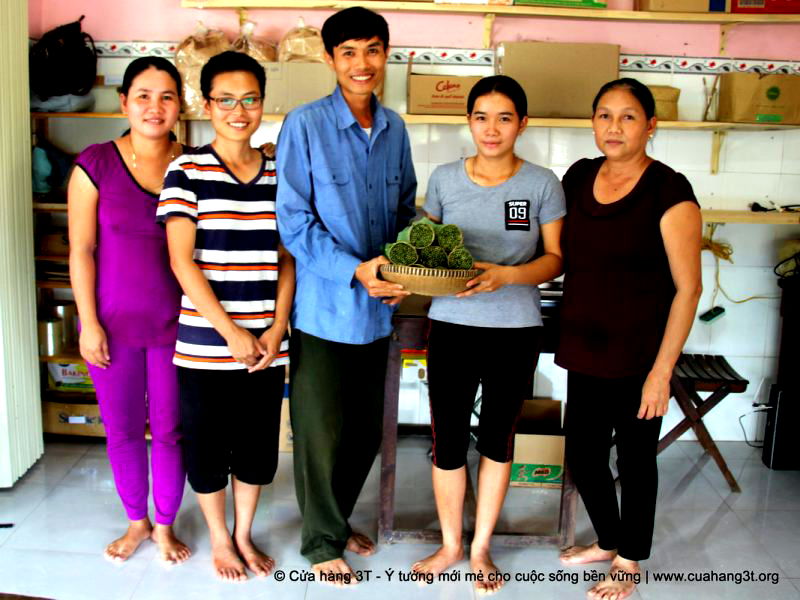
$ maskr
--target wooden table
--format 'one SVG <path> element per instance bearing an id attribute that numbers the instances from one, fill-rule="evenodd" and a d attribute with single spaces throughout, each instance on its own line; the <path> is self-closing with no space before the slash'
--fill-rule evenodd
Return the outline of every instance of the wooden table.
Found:
<path id="1" fill-rule="evenodd" d="M 398 413 L 400 378 L 402 366 L 401 349 L 427 349 L 428 320 L 423 307 L 413 306 L 409 308 L 403 307 L 394 315 L 386 377 L 381 465 L 379 531 L 379 538 L 382 543 L 415 542 L 441 543 L 441 532 L 429 529 L 400 529 L 395 526 L 395 499 L 398 429 Z M 574 544 L 577 491 L 567 468 L 562 488 L 558 531 L 549 535 L 536 535 L 521 532 L 494 534 L 493 542 L 509 546 L 554 545 L 564 548 Z M 466 512 L 474 516 L 475 508 L 473 485 L 467 485 Z M 436 511 L 433 504 L 430 511 Z"/>

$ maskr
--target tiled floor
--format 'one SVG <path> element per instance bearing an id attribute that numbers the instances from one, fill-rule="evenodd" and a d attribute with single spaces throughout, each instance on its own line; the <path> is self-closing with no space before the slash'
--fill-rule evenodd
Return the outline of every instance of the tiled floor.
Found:
<path id="1" fill-rule="evenodd" d="M 314 583 L 288 581 L 290 573 L 306 573 L 307 566 L 298 552 L 300 516 L 294 499 L 291 454 L 282 454 L 277 479 L 263 494 L 254 537 L 275 559 L 288 580 L 251 580 L 243 584 L 223 584 L 212 577 L 208 542 L 198 504 L 188 489 L 176 528 L 195 553 L 185 565 L 169 568 L 160 563 L 153 545 L 147 542 L 127 564 L 115 566 L 100 556 L 106 543 L 121 533 L 125 522 L 102 445 L 48 443 L 44 457 L 12 490 L 0 490 L 0 522 L 14 522 L 14 528 L 0 530 L 0 592 L 65 600 L 238 599 L 320 600 L 330 598 L 397 600 L 409 598 L 458 600 L 476 598 L 470 584 L 465 582 L 466 562 L 454 568 L 461 580 L 423 585 L 397 581 L 400 572 L 406 573 L 411 563 L 432 550 L 432 546 L 404 544 L 381 547 L 373 558 L 352 558 L 354 568 L 372 571 L 372 581 L 344 591 Z M 648 600 L 673 597 L 770 600 L 800 598 L 800 472 L 771 471 L 761 464 L 758 452 L 742 443 L 719 443 L 743 491 L 732 495 L 715 466 L 694 442 L 679 442 L 660 457 L 660 490 L 653 557 L 643 564 L 651 579 L 633 597 Z M 602 571 L 605 565 L 562 571 L 555 548 L 496 548 L 495 560 L 512 578 L 500 594 L 501 598 L 583 598 L 593 571 Z M 402 439 L 398 455 L 397 510 L 402 527 L 437 526 L 423 438 Z M 556 526 L 558 491 L 514 488 L 510 491 L 498 529 L 545 532 Z M 354 527 L 376 535 L 378 467 L 376 462 L 353 517 Z M 653 582 L 654 574 L 734 573 L 745 578 L 777 578 L 777 582 L 671 583 Z M 593 532 L 581 506 L 578 525 L 578 542 L 592 542 Z M 534 572 L 545 575 L 545 582 L 516 581 Z M 389 568 L 394 571 L 393 581 L 386 581 Z"/>

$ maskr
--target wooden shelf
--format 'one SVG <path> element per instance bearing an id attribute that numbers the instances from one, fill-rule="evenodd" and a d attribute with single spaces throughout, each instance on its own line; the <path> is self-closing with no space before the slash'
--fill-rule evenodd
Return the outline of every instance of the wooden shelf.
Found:
<path id="1" fill-rule="evenodd" d="M 82 112 L 31 112 L 31 118 L 36 119 L 65 118 L 81 118 L 104 119 L 126 119 L 127 115 L 120 113 L 104 113 Z"/>
<path id="2" fill-rule="evenodd" d="M 799 129 L 800 125 L 793 125 L 777 123 L 739 123 L 704 121 L 659 121 L 658 127 L 664 129 L 714 131 L 761 131 Z M 591 120 L 587 118 L 554 118 L 528 117 L 528 127 L 568 128 L 591 129 Z M 467 125 L 466 117 L 461 115 L 436 115 L 400 114 L 406 124 Z M 33 118 L 126 118 L 125 115 L 114 113 L 31 113 Z M 34 203 L 34 209 L 45 211 L 65 211 L 67 206 L 58 203 Z M 286 115 L 266 113 L 261 117 L 263 122 L 282 122 Z M 180 115 L 180 122 L 209 121 L 207 116 L 198 116 Z"/>
<path id="3" fill-rule="evenodd" d="M 41 261 L 45 261 L 59 263 L 68 264 L 69 260 L 69 256 L 59 255 L 35 255 L 35 260 Z"/>
<path id="4" fill-rule="evenodd" d="M 40 212 L 67 212 L 67 203 L 53 203 L 33 202 L 33 210 Z"/>
<path id="5" fill-rule="evenodd" d="M 659 12 L 540 6 L 512 6 L 453 4 L 437 4 L 433 2 L 400 2 L 376 0 L 346 1 L 295 0 L 291 2 L 274 0 L 181 0 L 182 8 L 224 8 L 233 9 L 242 8 L 253 9 L 258 8 L 300 10 L 337 10 L 359 6 L 382 12 L 453 13 L 481 15 L 489 14 L 506 17 L 583 19 L 588 20 L 613 20 L 647 22 L 668 22 L 709 24 L 756 23 L 781 24 L 800 24 L 800 14 L 779 15 L 775 14 L 708 13 Z"/>
<path id="6" fill-rule="evenodd" d="M 658 127 L 664 129 L 710 131 L 760 131 L 798 129 L 800 125 L 794 125 L 775 123 L 739 123 L 704 121 L 659 121 Z M 528 117 L 528 127 L 551 128 L 568 128 L 591 129 L 591 120 L 587 118 L 554 118 Z M 407 125 L 427 124 L 450 125 L 467 125 L 466 116 L 458 115 L 431 115 L 409 114 L 399 114 Z M 286 115 L 279 114 L 263 114 L 263 122 L 282 122 Z M 209 117 L 181 116 L 182 121 L 207 121 Z"/>
<path id="7" fill-rule="evenodd" d="M 83 363 L 84 359 L 80 355 L 76 348 L 70 348 L 72 349 L 67 349 L 58 355 L 48 356 L 41 355 L 39 358 L 41 362 L 70 363 Z"/>
<path id="8" fill-rule="evenodd" d="M 47 281 L 39 280 L 35 283 L 38 288 L 49 289 L 70 289 L 71 287 L 70 282 L 64 281 Z"/>
<path id="9" fill-rule="evenodd" d="M 779 225 L 796 225 L 800 224 L 800 212 L 791 212 L 787 211 L 779 212 L 756 212 L 741 210 L 721 210 L 703 209 L 702 213 L 704 221 L 712 223 L 766 224 Z"/>

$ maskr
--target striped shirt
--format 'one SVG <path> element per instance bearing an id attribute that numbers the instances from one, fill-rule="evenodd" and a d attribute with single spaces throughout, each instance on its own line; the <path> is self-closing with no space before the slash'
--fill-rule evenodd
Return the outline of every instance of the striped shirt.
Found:
<path id="1" fill-rule="evenodd" d="M 238 180 L 209 145 L 182 155 L 169 165 L 155 218 L 161 223 L 174 216 L 190 218 L 197 226 L 193 257 L 224 309 L 236 324 L 258 337 L 273 323 L 277 291 L 279 234 L 277 229 L 275 210 L 276 178 L 274 160 L 265 158 L 259 175 L 247 184 Z M 174 364 L 182 367 L 212 370 L 232 370 L 247 368 L 232 357 L 224 339 L 196 309 L 185 293 L 182 297 Z M 288 337 L 285 337 L 272 366 L 288 365 Z"/>

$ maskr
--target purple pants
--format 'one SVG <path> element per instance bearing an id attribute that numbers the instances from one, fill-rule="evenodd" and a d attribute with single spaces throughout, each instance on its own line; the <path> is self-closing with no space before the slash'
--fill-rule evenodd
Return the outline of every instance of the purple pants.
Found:
<path id="1" fill-rule="evenodd" d="M 176 367 L 172 363 L 174 345 L 156 347 L 138 348 L 117 344 L 109 339 L 111 365 L 105 369 L 89 366 L 107 436 L 107 449 L 117 490 L 130 520 L 140 520 L 148 517 L 148 456 L 145 432 L 148 415 L 152 439 L 151 456 L 155 513 L 155 523 L 170 526 L 174 521 L 181 502 L 185 479 L 180 443 L 180 421 L 179 398 Z"/>

